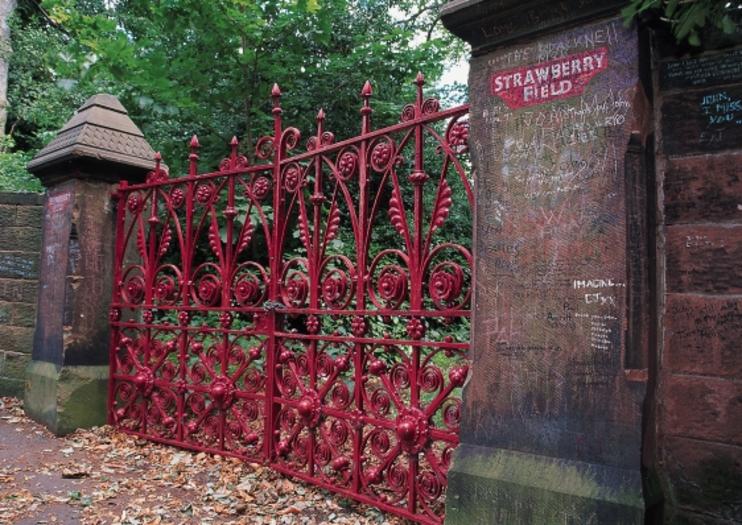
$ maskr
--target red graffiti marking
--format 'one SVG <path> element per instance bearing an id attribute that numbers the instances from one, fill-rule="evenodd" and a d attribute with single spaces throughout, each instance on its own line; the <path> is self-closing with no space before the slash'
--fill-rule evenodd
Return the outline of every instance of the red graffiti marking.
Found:
<path id="1" fill-rule="evenodd" d="M 491 82 L 492 94 L 500 97 L 513 110 L 581 94 L 592 78 L 598 73 L 606 69 L 608 62 L 608 48 L 602 47 L 596 49 L 529 66 L 500 71 L 492 75 Z"/>

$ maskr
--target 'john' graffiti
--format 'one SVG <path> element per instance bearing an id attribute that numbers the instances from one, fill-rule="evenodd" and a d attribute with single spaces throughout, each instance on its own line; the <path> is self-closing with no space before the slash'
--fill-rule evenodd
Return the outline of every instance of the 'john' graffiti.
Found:
<path id="1" fill-rule="evenodd" d="M 586 86 L 595 75 L 606 68 L 608 63 L 608 49 L 603 47 L 530 66 L 512 69 L 493 74 L 491 81 L 492 94 L 501 97 L 511 109 L 521 108 L 581 94 Z"/>
<path id="2" fill-rule="evenodd" d="M 708 117 L 707 125 L 724 124 L 742 124 L 742 99 L 732 97 L 725 91 L 721 91 L 703 95 L 700 105 L 701 112 Z"/>

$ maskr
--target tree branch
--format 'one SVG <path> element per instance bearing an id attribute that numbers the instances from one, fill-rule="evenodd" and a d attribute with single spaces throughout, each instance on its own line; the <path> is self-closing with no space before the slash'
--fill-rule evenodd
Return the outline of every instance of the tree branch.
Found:
<path id="1" fill-rule="evenodd" d="M 399 25 L 408 26 L 415 22 L 418 18 L 427 12 L 433 10 L 438 10 L 444 2 L 437 1 L 425 6 L 405 19 L 395 22 L 395 25 Z"/>
<path id="2" fill-rule="evenodd" d="M 430 41 L 432 37 L 432 33 L 440 20 L 440 16 L 439 16 L 437 17 L 436 17 L 432 24 L 429 26 L 426 37 L 426 42 Z"/>
<path id="3" fill-rule="evenodd" d="M 26 2 L 36 9 L 43 18 L 53 27 L 61 32 L 68 37 L 72 35 L 60 24 L 51 18 L 50 14 L 43 8 L 37 0 L 26 0 Z"/>

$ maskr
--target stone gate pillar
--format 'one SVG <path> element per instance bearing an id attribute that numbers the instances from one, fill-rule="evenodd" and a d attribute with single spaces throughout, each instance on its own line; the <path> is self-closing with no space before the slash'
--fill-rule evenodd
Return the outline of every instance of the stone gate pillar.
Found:
<path id="1" fill-rule="evenodd" d="M 469 83 L 471 108 L 471 146 L 476 175 L 475 261 L 476 271 L 472 341 L 473 375 L 464 392 L 461 441 L 448 477 L 447 524 L 642 524 L 647 505 L 642 478 L 642 414 L 647 378 L 650 311 L 646 192 L 643 151 L 651 130 L 650 110 L 642 81 L 640 41 L 636 28 L 626 28 L 617 14 L 623 0 L 514 1 L 456 0 L 444 7 L 443 20 L 449 29 L 473 45 Z"/>
<path id="2" fill-rule="evenodd" d="M 25 391 L 25 409 L 27 414 L 57 434 L 69 433 L 77 428 L 105 423 L 108 374 L 109 338 L 108 313 L 112 289 L 115 215 L 111 195 L 120 179 L 138 181 L 154 167 L 154 152 L 119 101 L 111 95 L 99 94 L 86 101 L 52 141 L 33 158 L 27 168 L 39 177 L 48 190 L 45 200 L 37 317 L 31 362 L 28 367 Z"/>

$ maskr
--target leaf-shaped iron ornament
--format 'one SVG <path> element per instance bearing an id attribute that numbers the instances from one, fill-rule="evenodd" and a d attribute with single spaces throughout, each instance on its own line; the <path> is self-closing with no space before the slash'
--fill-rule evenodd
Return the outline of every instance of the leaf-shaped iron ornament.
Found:
<path id="1" fill-rule="evenodd" d="M 216 220 L 212 220 L 209 229 L 208 237 L 209 245 L 211 249 L 215 256 L 221 259 L 221 240 L 218 225 Z"/>
<path id="2" fill-rule="evenodd" d="M 329 213 L 328 218 L 326 237 L 328 242 L 336 238 L 337 234 L 339 230 L 340 222 L 340 212 L 338 207 L 334 202 Z"/>
<path id="3" fill-rule="evenodd" d="M 431 230 L 434 231 L 443 226 L 450 213 L 450 208 L 453 202 L 452 197 L 452 189 L 445 179 L 444 179 L 441 184 L 435 206 L 435 210 L 432 223 Z"/>
<path id="4" fill-rule="evenodd" d="M 299 232 L 299 238 L 308 253 L 310 250 L 310 233 L 306 221 L 302 221 Z"/>
<path id="5" fill-rule="evenodd" d="M 254 231 L 254 227 L 251 221 L 248 219 L 243 228 L 238 242 L 236 250 L 236 254 L 242 253 L 241 252 L 246 249 L 250 242 Z"/>
<path id="6" fill-rule="evenodd" d="M 147 261 L 147 251 L 146 244 L 144 236 L 144 229 L 145 228 L 141 227 L 137 229 L 136 245 L 140 255 L 142 261 Z"/>
<path id="7" fill-rule="evenodd" d="M 158 258 L 162 257 L 167 251 L 170 245 L 172 238 L 172 228 L 168 225 L 163 232 L 160 243 L 160 246 L 158 252 Z"/>
<path id="8" fill-rule="evenodd" d="M 392 225 L 400 235 L 404 236 L 405 232 L 405 224 L 404 213 L 402 209 L 401 200 L 399 196 L 395 194 L 391 198 L 389 202 L 389 207 L 388 214 Z"/>

